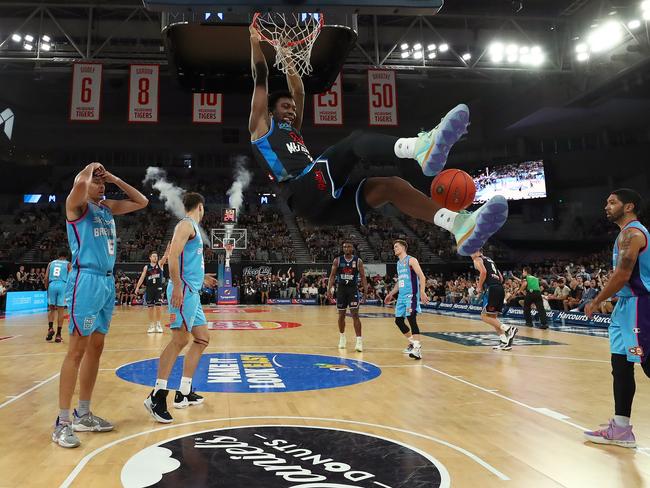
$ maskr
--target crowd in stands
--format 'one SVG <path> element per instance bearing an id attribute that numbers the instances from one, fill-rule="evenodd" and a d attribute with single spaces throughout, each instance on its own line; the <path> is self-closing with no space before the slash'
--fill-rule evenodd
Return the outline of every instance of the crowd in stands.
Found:
<path id="1" fill-rule="evenodd" d="M 373 250 L 375 259 L 385 262 L 394 260 L 393 244 L 395 239 L 402 238 L 406 238 L 403 231 L 395 228 L 395 224 L 387 217 L 377 214 L 368 214 L 365 228 L 361 228 L 361 233 L 366 237 Z M 409 252 L 417 256 L 421 256 L 423 249 L 423 245 L 419 242 L 409 239 L 410 243 Z"/>
<path id="2" fill-rule="evenodd" d="M 340 227 L 327 227 L 312 225 L 301 217 L 296 217 L 296 221 L 300 230 L 302 236 L 309 250 L 312 262 L 331 262 L 336 255 L 340 254 L 341 241 L 349 237 Z"/>

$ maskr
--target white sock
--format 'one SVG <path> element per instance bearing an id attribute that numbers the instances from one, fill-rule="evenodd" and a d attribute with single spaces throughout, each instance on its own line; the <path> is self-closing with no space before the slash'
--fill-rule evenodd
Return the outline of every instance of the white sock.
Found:
<path id="1" fill-rule="evenodd" d="M 345 333 L 340 333 L 340 338 L 345 338 Z"/>
<path id="2" fill-rule="evenodd" d="M 409 343 L 414 344 L 416 342 L 418 342 L 414 340 L 412 336 L 410 337 L 408 337 Z"/>
<path id="3" fill-rule="evenodd" d="M 414 137 L 412 138 L 399 138 L 396 142 L 394 148 L 395 155 L 399 158 L 408 158 L 413 159 L 415 155 L 415 145 L 418 138 Z"/>
<path id="4" fill-rule="evenodd" d="M 434 217 L 434 224 L 452 233 L 453 226 L 458 213 L 452 211 L 445 208 L 441 208 L 441 209 L 437 211 Z"/>
<path id="5" fill-rule="evenodd" d="M 362 339 L 362 336 L 356 336 L 356 340 L 359 341 L 363 340 Z"/>
<path id="6" fill-rule="evenodd" d="M 630 425 L 630 417 L 615 415 L 614 417 L 614 421 L 617 426 L 622 427 L 629 427 Z"/>
<path id="7" fill-rule="evenodd" d="M 156 379 L 156 382 L 154 388 L 154 395 L 160 390 L 167 390 L 167 380 L 161 379 Z"/>
<path id="8" fill-rule="evenodd" d="M 412 342 L 414 347 L 416 348 L 421 347 L 421 345 L 420 341 L 414 340 Z"/>
<path id="9" fill-rule="evenodd" d="M 508 341 L 507 337 L 503 334 L 502 333 L 499 337 L 501 342 L 505 343 L 509 342 Z"/>
<path id="10" fill-rule="evenodd" d="M 160 323 L 162 322 L 158 321 L 157 320 L 156 325 L 160 326 L 162 324 Z"/>
<path id="11" fill-rule="evenodd" d="M 500 329 L 505 332 L 506 330 L 507 332 L 510 328 L 510 327 L 504 324 L 500 324 Z"/>
<path id="12" fill-rule="evenodd" d="M 190 393 L 191 389 L 192 378 L 184 377 L 181 378 L 181 379 L 179 391 L 180 391 L 182 395 L 187 395 Z"/>

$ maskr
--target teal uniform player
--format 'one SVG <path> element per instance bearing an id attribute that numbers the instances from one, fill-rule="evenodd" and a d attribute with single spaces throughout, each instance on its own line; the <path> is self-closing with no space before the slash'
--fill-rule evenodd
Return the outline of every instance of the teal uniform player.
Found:
<path id="1" fill-rule="evenodd" d="M 191 331 L 193 326 L 206 325 L 206 318 L 201 306 L 199 293 L 204 281 L 205 273 L 203 254 L 203 242 L 199 228 L 196 222 L 190 217 L 184 217 L 192 224 L 194 231 L 194 236 L 187 241 L 179 258 L 179 266 L 183 292 L 183 304 L 179 307 L 174 307 L 172 303 L 173 285 L 172 280 L 168 280 L 167 295 L 171 320 L 170 329 L 185 327 L 187 331 Z"/>
<path id="2" fill-rule="evenodd" d="M 50 262 L 48 266 L 48 285 L 47 289 L 48 303 L 49 306 L 63 307 L 66 305 L 65 298 L 65 292 L 68 279 L 70 264 L 67 260 L 57 259 Z"/>
<path id="3" fill-rule="evenodd" d="M 116 255 L 116 229 L 112 211 L 105 204 L 89 201 L 85 211 L 78 219 L 66 223 L 68 239 L 72 255 L 72 269 L 66 286 L 66 300 L 70 308 L 70 320 L 69 333 L 77 332 L 80 336 L 87 336 L 96 331 L 104 334 L 108 332 L 115 302 L 115 289 L 113 271 Z"/>

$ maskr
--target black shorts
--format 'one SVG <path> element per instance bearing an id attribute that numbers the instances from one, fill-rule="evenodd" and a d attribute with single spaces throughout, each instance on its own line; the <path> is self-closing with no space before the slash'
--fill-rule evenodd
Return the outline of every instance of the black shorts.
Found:
<path id="1" fill-rule="evenodd" d="M 344 286 L 339 286 L 336 293 L 337 309 L 340 310 L 346 310 L 347 308 L 354 309 L 359 309 L 359 296 L 358 291 L 356 287 Z"/>
<path id="2" fill-rule="evenodd" d="M 162 300 L 163 292 L 162 288 L 155 288 L 153 289 L 146 289 L 145 294 L 146 306 L 162 305 Z"/>
<path id="3" fill-rule="evenodd" d="M 501 313 L 503 308 L 505 296 L 505 292 L 504 287 L 500 284 L 494 284 L 487 287 L 483 299 L 483 303 L 484 311 L 488 313 Z"/>
<path id="4" fill-rule="evenodd" d="M 352 181 L 346 180 L 338 182 L 334 177 L 335 173 L 333 165 L 341 166 L 348 163 L 344 160 L 338 160 L 335 155 L 328 158 L 327 151 L 320 158 L 316 160 L 309 172 L 281 184 L 289 206 L 295 214 L 304 218 L 314 225 L 343 225 L 358 224 L 365 225 L 367 212 L 370 208 L 365 201 L 363 194 L 363 189 L 366 179 Z"/>

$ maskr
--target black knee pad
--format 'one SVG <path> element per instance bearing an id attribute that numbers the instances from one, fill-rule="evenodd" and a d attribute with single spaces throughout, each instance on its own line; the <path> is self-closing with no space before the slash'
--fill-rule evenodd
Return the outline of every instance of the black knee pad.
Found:
<path id="1" fill-rule="evenodd" d="M 395 317 L 395 322 L 398 327 L 403 334 L 405 334 L 409 333 L 409 329 L 408 326 L 406 326 L 404 317 Z"/>
<path id="2" fill-rule="evenodd" d="M 618 354 L 611 354 L 612 375 L 616 378 L 624 378 L 631 374 L 633 375 L 634 369 L 634 363 L 628 361 L 626 355 Z M 647 367 L 650 369 L 650 363 Z"/>
<path id="3" fill-rule="evenodd" d="M 415 334 L 420 334 L 419 328 L 417 322 L 417 315 L 414 313 L 408 317 L 408 321 L 411 328 L 412 334 L 417 335 Z"/>

